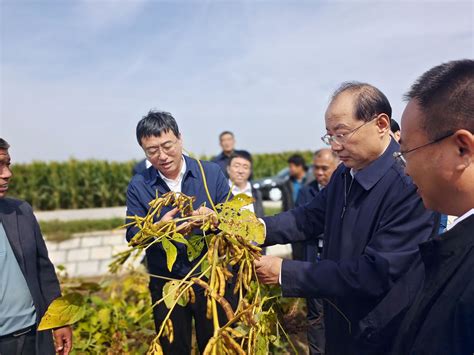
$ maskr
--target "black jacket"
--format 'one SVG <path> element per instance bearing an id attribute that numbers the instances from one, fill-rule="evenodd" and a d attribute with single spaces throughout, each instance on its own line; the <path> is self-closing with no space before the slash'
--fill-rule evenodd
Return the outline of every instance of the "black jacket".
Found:
<path id="1" fill-rule="evenodd" d="M 31 207 L 27 202 L 9 198 L 0 198 L 0 219 L 3 225 L 8 239 L 28 286 L 34 303 L 37 317 L 37 325 L 46 311 L 48 306 L 53 300 L 61 295 L 58 281 L 53 264 L 49 260 L 47 249 L 38 224 Z M 51 331 L 42 331 L 37 333 L 36 341 L 37 345 L 37 353 L 43 355 L 55 354 Z"/>
<path id="2" fill-rule="evenodd" d="M 420 245 L 420 250 L 425 271 L 425 277 L 422 289 L 418 294 L 414 303 L 406 315 L 399 330 L 395 343 L 392 354 L 429 355 L 443 354 L 458 355 L 472 355 L 474 351 L 474 214 L 465 219 L 444 234 Z"/>
<path id="3" fill-rule="evenodd" d="M 282 211 L 287 211 L 293 208 L 298 205 L 296 203 L 298 199 L 295 201 L 293 198 L 293 186 L 294 178 L 290 177 L 280 186 L 280 189 L 282 193 Z M 308 182 L 306 176 L 305 176 L 302 181 L 302 185 L 300 191 L 301 192 L 302 190 Z M 299 196 L 300 192 L 299 194 L 298 192 L 298 198 Z"/>
<path id="4" fill-rule="evenodd" d="M 393 140 L 383 155 L 355 175 L 351 191 L 345 194 L 344 189 L 350 185 L 349 169 L 341 164 L 333 174 L 330 182 L 310 203 L 273 217 L 264 217 L 267 233 L 266 245 L 281 244 L 312 239 L 324 232 L 323 260 L 317 263 L 288 260 L 283 260 L 281 274 L 283 296 L 325 298 L 326 349 L 328 354 L 366 354 L 367 350 L 357 344 L 354 337 L 358 322 L 370 313 L 400 277 L 404 275 L 419 256 L 418 244 L 429 239 L 434 229 L 435 214 L 425 209 L 413 183 L 393 158 L 393 153 L 399 150 L 399 145 Z"/>

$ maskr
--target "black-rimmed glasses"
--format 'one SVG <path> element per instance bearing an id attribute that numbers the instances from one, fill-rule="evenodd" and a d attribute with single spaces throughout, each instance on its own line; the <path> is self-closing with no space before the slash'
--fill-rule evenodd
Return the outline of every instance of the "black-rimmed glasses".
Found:
<path id="1" fill-rule="evenodd" d="M 397 152 L 393 153 L 393 156 L 396 160 L 402 167 L 406 167 L 406 159 L 405 157 L 407 154 L 422 148 L 439 142 L 453 135 L 454 133 L 455 132 L 450 132 L 436 139 L 417 147 L 404 151 Z"/>

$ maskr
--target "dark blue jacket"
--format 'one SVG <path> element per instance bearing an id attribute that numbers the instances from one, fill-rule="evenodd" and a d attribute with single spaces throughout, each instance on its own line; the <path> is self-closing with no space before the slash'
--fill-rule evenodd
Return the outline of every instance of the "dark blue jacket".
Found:
<path id="1" fill-rule="evenodd" d="M 127 192 L 127 216 L 144 216 L 147 214 L 149 207 L 148 203 L 156 197 L 156 190 L 161 195 L 170 191 L 168 187 L 153 166 L 134 176 L 129 184 Z M 166 255 L 161 245 L 155 245 L 147 249 L 146 253 L 147 257 L 147 263 L 150 273 L 171 277 L 181 278 L 187 274 L 198 259 L 193 262 L 189 262 L 186 250 L 186 246 L 181 243 L 174 243 L 178 249 L 178 255 L 171 273 L 168 270 L 166 262 Z M 197 197 L 192 207 L 197 208 L 204 203 L 211 209 L 211 204 L 207 197 L 200 169 L 196 160 L 186 156 L 184 156 L 186 163 L 186 171 L 183 178 L 181 192 L 187 195 Z M 224 202 L 229 192 L 229 188 L 227 180 L 218 165 L 210 162 L 202 162 L 210 194 L 214 203 Z M 136 234 L 137 228 L 128 227 L 126 236 L 128 241 Z M 164 213 L 168 212 L 172 208 L 168 207 L 163 209 L 160 216 L 156 217 L 158 221 Z"/>
<path id="2" fill-rule="evenodd" d="M 398 279 L 404 274 L 419 255 L 418 244 L 427 240 L 434 232 L 435 214 L 425 209 L 413 183 L 393 158 L 393 153 L 399 150 L 399 146 L 393 139 L 385 152 L 376 160 L 355 175 L 353 185 L 346 197 L 347 204 L 343 215 L 345 188 L 350 185 L 350 170 L 341 164 L 334 173 L 330 182 L 310 203 L 273 217 L 264 218 L 267 231 L 266 245 L 281 244 L 309 239 L 324 233 L 323 261 L 317 263 L 283 260 L 281 276 L 283 296 L 325 298 L 325 316 L 327 352 L 331 354 L 361 354 L 367 352 L 354 342 L 353 335 L 359 321 L 370 312 Z"/>
<path id="3" fill-rule="evenodd" d="M 299 192 L 295 205 L 296 207 L 304 205 L 312 201 L 320 191 L 320 188 L 317 180 L 313 180 L 312 182 L 302 188 Z M 317 262 L 318 258 L 318 244 L 323 240 L 323 234 L 319 234 L 321 235 L 315 237 L 314 240 L 307 240 L 304 244 L 304 249 L 305 261 Z"/>
<path id="4" fill-rule="evenodd" d="M 315 180 L 314 180 L 307 185 L 301 188 L 296 201 L 295 204 L 297 206 L 301 206 L 310 202 L 312 202 L 310 201 L 316 197 L 316 196 L 320 191 L 319 185 L 317 181 Z"/>

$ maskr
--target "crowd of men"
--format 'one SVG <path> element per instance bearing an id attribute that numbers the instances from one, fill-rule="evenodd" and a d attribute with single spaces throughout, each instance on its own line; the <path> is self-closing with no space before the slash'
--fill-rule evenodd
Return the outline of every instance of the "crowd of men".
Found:
<path id="1" fill-rule="evenodd" d="M 288 159 L 290 178 L 282 185 L 283 211 L 275 216 L 264 216 L 261 193 L 252 186 L 252 155 L 244 150 L 236 150 L 233 132 L 225 131 L 219 137 L 222 152 L 210 162 L 203 162 L 209 194 L 205 193 L 201 172 L 196 160 L 183 154 L 182 136 L 175 118 L 168 112 L 151 111 L 137 123 L 136 138 L 146 157 L 137 168 L 127 190 L 127 215 L 146 216 L 149 202 L 159 193 L 180 192 L 196 197 L 195 207 L 223 202 L 230 192 L 234 195 L 243 193 L 253 197 L 255 202 L 247 207 L 257 215 L 265 226 L 266 238 L 264 246 L 292 243 L 293 251 L 291 260 L 264 254 L 254 265 L 261 283 L 280 285 L 284 297 L 305 297 L 308 308 L 308 341 L 311 354 L 474 354 L 474 129 L 474 60 L 458 60 L 438 65 L 420 76 L 406 94 L 407 104 L 401 119 L 401 129 L 393 119 L 390 102 L 379 89 L 367 83 L 344 82 L 333 94 L 324 117 L 326 133 L 321 140 L 330 147 L 315 151 L 312 164 L 313 176 L 308 175 L 305 160 L 297 154 Z M 72 347 L 71 327 L 62 327 L 50 332 L 37 332 L 37 326 L 48 305 L 60 294 L 59 285 L 37 222 L 28 203 L 5 197 L 12 176 L 8 143 L 0 138 L 0 354 L 68 354 Z M 171 317 L 175 330 L 175 342 L 162 338 L 164 354 L 191 354 L 192 325 L 201 354 L 213 333 L 213 324 L 206 316 L 206 297 L 203 290 L 195 286 L 196 302 L 173 310 Z M 178 255 L 171 271 L 167 269 L 165 252 L 158 244 L 146 249 L 147 266 L 150 273 L 175 278 L 183 278 L 196 263 L 189 261 L 184 245 L 177 245 Z M 161 298 L 165 280 L 151 277 L 149 288 L 153 303 Z M 156 329 L 160 327 L 168 311 L 164 303 L 153 308 Z M 165 208 L 155 220 L 170 220 L 176 216 L 177 209 Z M 455 222 L 440 230 L 440 217 L 449 215 L 456 216 Z M 129 241 L 137 231 L 135 227 L 128 227 L 126 235 Z M 201 206 L 194 214 L 212 213 L 209 209 Z M 230 287 L 226 295 L 232 304 L 232 292 Z"/>

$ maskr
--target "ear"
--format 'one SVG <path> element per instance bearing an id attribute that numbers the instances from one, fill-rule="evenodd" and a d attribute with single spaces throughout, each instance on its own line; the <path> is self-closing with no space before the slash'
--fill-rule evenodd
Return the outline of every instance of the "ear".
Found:
<path id="1" fill-rule="evenodd" d="M 455 132 L 453 136 L 454 142 L 456 145 L 457 151 L 458 156 L 461 158 L 459 162 L 456 166 L 456 170 L 460 171 L 464 170 L 469 167 L 474 158 L 474 135 L 467 130 L 462 129 Z"/>
<path id="2" fill-rule="evenodd" d="M 376 119 L 377 120 L 376 122 L 377 126 L 379 129 L 380 133 L 390 132 L 390 118 L 387 114 L 383 113 L 380 113 Z"/>

